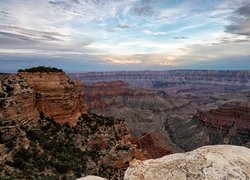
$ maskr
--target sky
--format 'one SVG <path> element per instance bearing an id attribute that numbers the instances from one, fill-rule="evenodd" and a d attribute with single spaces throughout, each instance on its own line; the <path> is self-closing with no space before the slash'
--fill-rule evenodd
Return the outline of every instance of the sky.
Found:
<path id="1" fill-rule="evenodd" d="M 13 72 L 19 69 L 42 65 L 62 68 L 67 72 L 106 71 L 165 70 L 172 69 L 204 69 L 227 70 L 250 70 L 250 0 L 0 0 L 0 72 Z"/>

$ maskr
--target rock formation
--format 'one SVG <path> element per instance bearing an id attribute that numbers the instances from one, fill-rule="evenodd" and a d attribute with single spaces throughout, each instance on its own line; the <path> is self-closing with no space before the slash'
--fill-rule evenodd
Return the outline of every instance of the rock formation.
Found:
<path id="1" fill-rule="evenodd" d="M 26 123 L 30 121 L 36 121 L 39 115 L 45 116 L 51 118 L 56 122 L 60 124 L 68 123 L 72 126 L 76 125 L 77 119 L 83 113 L 87 112 L 86 105 L 83 104 L 82 98 L 81 87 L 80 83 L 73 81 L 62 72 L 21 72 L 16 75 L 6 76 L 2 77 L 1 86 L 0 88 L 1 92 L 1 107 L 0 120 L 9 121 L 15 120 L 21 123 Z"/>
<path id="2" fill-rule="evenodd" d="M 244 134 L 249 136 L 250 138 L 250 102 L 247 101 L 243 102 L 232 102 L 225 104 L 217 109 L 212 109 L 208 111 L 199 111 L 194 117 L 201 121 L 208 125 L 209 125 L 217 129 L 230 130 L 232 135 L 235 134 Z"/>
<path id="3" fill-rule="evenodd" d="M 32 87 L 28 85 L 27 81 L 22 77 L 21 76 L 11 75 L 9 75 L 4 76 L 0 76 L 1 79 L 0 84 L 0 121 L 1 123 L 5 123 L 10 125 L 14 123 L 23 125 L 29 123 L 29 122 L 38 120 L 39 114 L 39 113 L 36 106 L 35 98 L 35 94 Z"/>
<path id="4" fill-rule="evenodd" d="M 92 84 L 83 85 L 84 102 L 88 105 L 90 111 L 107 116 L 115 117 L 121 119 L 125 119 L 128 123 L 129 129 L 131 134 L 135 137 L 134 142 L 141 148 L 147 150 L 148 154 L 150 158 L 160 157 L 167 154 L 175 152 L 182 152 L 178 147 L 173 144 L 167 135 L 163 128 L 163 123 L 165 115 L 165 112 L 173 111 L 174 108 L 181 107 L 187 103 L 187 102 L 169 98 L 165 93 L 161 92 L 156 92 L 151 90 L 137 89 L 129 87 L 128 84 L 121 81 L 115 81 L 113 82 L 100 82 Z M 150 145 L 152 142 L 152 147 Z"/>
<path id="5" fill-rule="evenodd" d="M 250 178 L 250 150 L 244 147 L 225 145 L 218 145 L 216 146 L 206 146 L 187 153 L 176 154 L 165 156 L 161 158 L 153 160 L 140 161 L 136 161 L 132 162 L 130 166 L 125 173 L 124 180 L 136 180 L 141 179 L 145 180 L 160 179 L 184 179 L 206 179 L 210 180 L 217 179 L 244 179 L 246 180 Z"/>
<path id="6" fill-rule="evenodd" d="M 148 132 L 150 133 L 146 133 L 142 136 L 134 139 L 133 143 L 138 145 L 139 148 L 142 149 L 146 150 L 147 154 L 149 159 L 152 159 L 159 158 L 165 155 L 172 154 L 177 150 L 174 149 L 168 144 L 166 139 L 164 135 L 158 132 Z"/>
<path id="7" fill-rule="evenodd" d="M 138 159 L 145 160 L 147 156 L 146 152 L 136 147 L 132 142 L 132 138 L 129 132 L 127 124 L 124 120 L 88 113 L 86 107 L 83 103 L 80 84 L 71 80 L 62 72 L 56 72 L 20 72 L 16 75 L 1 75 L 0 94 L 0 177 L 11 179 L 29 179 L 30 177 L 38 179 L 54 176 L 62 178 L 63 176 L 75 178 L 94 173 L 101 175 L 109 179 L 114 179 L 123 177 L 125 170 L 134 158 Z"/>
<path id="8" fill-rule="evenodd" d="M 22 128 L 24 136 L 30 141 L 29 146 L 25 148 L 22 146 L 21 148 L 16 146 L 18 137 L 17 136 L 12 140 L 13 146 L 8 146 L 9 140 L 7 139 L 3 140 L 2 136 L 6 134 L 0 134 L 0 151 L 1 155 L 0 166 L 0 177 L 4 177 L 8 179 L 26 179 L 31 176 L 36 179 L 41 179 L 53 176 L 61 177 L 66 176 L 75 178 L 91 174 L 96 174 L 104 177 L 108 179 L 121 179 L 123 176 L 126 169 L 134 158 L 138 159 L 145 160 L 147 156 L 145 152 L 139 149 L 132 143 L 132 139 L 130 135 L 125 121 L 89 113 L 81 116 L 78 121 L 76 126 L 72 128 L 67 125 L 59 125 L 53 121 L 47 118 L 38 120 L 33 126 L 27 126 Z"/>

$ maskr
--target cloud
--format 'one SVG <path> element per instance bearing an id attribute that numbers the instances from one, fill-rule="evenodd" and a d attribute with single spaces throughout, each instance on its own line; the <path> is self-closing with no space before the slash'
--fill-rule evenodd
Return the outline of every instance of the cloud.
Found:
<path id="1" fill-rule="evenodd" d="M 4 25 L 0 25 L 0 32 L 2 35 L 14 37 L 25 40 L 31 40 L 36 41 L 40 40 L 49 41 L 62 41 L 62 38 L 66 35 L 63 35 L 57 32 L 50 32 L 40 31 L 23 28 L 16 26 Z"/>
<path id="2" fill-rule="evenodd" d="M 142 31 L 146 34 L 151 35 L 166 35 L 166 33 L 164 32 L 155 32 L 148 30 L 146 30 Z"/>
<path id="3" fill-rule="evenodd" d="M 120 24 L 115 27 L 122 29 L 126 29 L 130 28 L 129 25 L 125 24 Z"/>
<path id="4" fill-rule="evenodd" d="M 134 64 L 138 64 L 141 68 L 152 67 L 181 67 L 199 62 L 234 57 L 247 56 L 249 47 L 249 7 L 246 2 L 250 0 L 232 0 L 212 1 L 196 0 L 192 1 L 184 0 L 171 0 L 167 1 L 159 0 L 34 0 L 22 1 L 22 3 L 18 0 L 0 0 L 0 57 L 5 54 L 5 57 L 16 55 L 17 60 L 19 55 L 21 60 L 27 57 L 36 57 L 48 59 L 61 58 L 68 62 L 83 64 L 86 62 L 94 71 L 96 62 L 100 64 L 107 64 L 107 67 L 118 67 L 120 64 L 122 67 L 135 68 Z"/>
<path id="5" fill-rule="evenodd" d="M 175 39 L 179 39 L 177 40 L 186 39 L 188 38 L 185 36 L 176 36 L 172 38 Z"/>
<path id="6" fill-rule="evenodd" d="M 7 12 L 2 10 L 1 9 L 0 14 L 4 16 L 8 16 L 10 14 Z"/>
<path id="7" fill-rule="evenodd" d="M 239 8 L 234 12 L 234 16 L 232 18 L 232 24 L 225 27 L 225 31 L 230 33 L 235 34 L 247 36 L 250 36 L 250 4 L 245 4 L 245 5 Z"/>
<path id="8" fill-rule="evenodd" d="M 135 15 L 145 17 L 149 17 L 154 15 L 154 10 L 155 12 L 153 4 L 154 1 L 152 0 L 140 0 L 136 3 L 135 3 L 131 9 L 131 13 Z"/>

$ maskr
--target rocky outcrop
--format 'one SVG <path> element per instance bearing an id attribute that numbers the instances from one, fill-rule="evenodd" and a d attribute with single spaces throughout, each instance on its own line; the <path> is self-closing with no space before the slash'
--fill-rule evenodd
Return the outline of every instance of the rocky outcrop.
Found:
<path id="1" fill-rule="evenodd" d="M 201 179 L 206 179 L 210 180 L 217 179 L 244 179 L 246 180 L 250 178 L 250 150 L 244 147 L 225 145 L 219 145 L 215 146 L 206 146 L 187 153 L 176 154 L 165 156 L 161 158 L 153 160 L 140 161 L 136 161 L 132 162 L 130 166 L 127 170 L 125 174 L 124 180 L 135 180 L 142 179 L 146 180 L 159 179 Z"/>
<path id="2" fill-rule="evenodd" d="M 80 115 L 86 112 L 86 105 L 83 104 L 80 84 L 71 80 L 63 73 L 56 72 L 38 73 L 27 73 L 23 72 L 15 75 L 0 75 L 0 81 L 0 152 L 1 157 L 0 162 L 4 161 L 13 155 L 14 149 L 11 153 L 8 149 L 13 147 L 17 149 L 21 147 L 27 149 L 31 143 L 27 138 L 23 127 L 32 126 L 37 123 L 39 119 L 44 117 L 51 118 L 56 122 L 60 124 L 68 124 L 71 126 L 75 126 Z M 5 145 L 1 144 L 5 142 Z"/>
<path id="3" fill-rule="evenodd" d="M 32 104 L 28 103 L 33 107 L 29 109 L 33 112 L 38 112 L 43 115 L 53 119 L 56 123 L 63 124 L 67 123 L 72 126 L 76 125 L 77 120 L 79 116 L 87 111 L 86 105 L 83 104 L 82 99 L 81 87 L 80 83 L 73 81 L 62 72 L 48 72 L 44 73 L 40 72 L 36 72 L 32 73 L 23 72 L 18 74 L 14 77 L 21 79 L 25 82 L 28 87 L 29 85 L 31 95 L 29 97 Z M 20 94 L 23 94 L 23 89 L 19 88 Z M 22 100 L 26 98 L 21 98 Z M 15 83 L 15 81 L 12 82 Z"/>
<path id="4" fill-rule="evenodd" d="M 5 125 L 5 129 L 9 126 L 14 126 L 15 124 L 19 124 L 24 125 L 32 121 L 37 121 L 39 116 L 39 113 L 36 106 L 35 97 L 35 93 L 32 88 L 23 77 L 14 75 L 11 75 L 7 76 L 0 76 L 1 79 L 0 84 L 0 122 Z"/>
<path id="5" fill-rule="evenodd" d="M 248 135 L 250 138 L 250 103 L 247 101 L 243 102 L 231 102 L 226 104 L 222 106 L 217 109 L 212 109 L 208 111 L 199 111 L 195 116 L 195 118 L 205 123 L 206 124 L 211 126 L 217 129 L 230 130 L 232 135 L 233 134 L 241 134 Z"/>
<path id="6" fill-rule="evenodd" d="M 172 147 L 167 144 L 167 141 L 163 134 L 162 134 L 158 132 L 149 132 L 138 138 L 135 138 L 133 142 L 135 144 L 137 144 L 140 149 L 142 149 L 146 150 L 147 154 L 149 159 L 153 159 L 161 157 L 165 155 L 173 154 L 175 151 Z"/>
<path id="7" fill-rule="evenodd" d="M 111 117 L 106 117 L 96 114 L 88 113 L 81 116 L 74 128 L 70 127 L 67 125 L 59 125 L 53 121 L 47 118 L 38 120 L 33 126 L 27 126 L 22 128 L 23 134 L 30 142 L 29 146 L 25 148 L 19 148 L 8 145 L 9 141 L 2 141 L 2 134 L 0 134 L 0 151 L 1 155 L 0 166 L 1 167 L 0 176 L 6 179 L 28 179 L 33 176 L 36 179 L 46 179 L 50 177 L 58 177 L 58 179 L 69 177 L 68 179 L 75 179 L 82 176 L 93 174 L 102 176 L 108 179 L 122 179 L 126 169 L 134 158 L 144 160 L 147 158 L 146 152 L 137 148 L 133 143 L 127 127 L 127 123 L 123 120 L 116 119 Z M 7 146 L 6 151 L 1 152 L 3 146 Z M 15 137 L 13 144 L 16 144 L 16 139 L 20 137 Z M 6 157 L 5 160 L 1 158 Z"/>

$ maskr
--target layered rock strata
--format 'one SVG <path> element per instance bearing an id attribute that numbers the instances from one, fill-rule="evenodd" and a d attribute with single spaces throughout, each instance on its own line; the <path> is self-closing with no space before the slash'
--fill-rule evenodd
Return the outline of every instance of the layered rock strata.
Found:
<path id="1" fill-rule="evenodd" d="M 56 122 L 60 124 L 64 124 L 67 123 L 72 126 L 76 125 L 77 120 L 80 115 L 87 112 L 86 105 L 83 104 L 82 99 L 81 87 L 80 83 L 73 81 L 62 72 L 58 72 L 48 73 L 50 72 L 42 73 L 40 72 L 34 73 L 21 72 L 23 73 L 19 73 L 15 77 L 23 80 L 30 88 L 31 97 L 30 95 L 29 97 L 32 104 L 30 110 L 33 112 L 37 112 L 41 115 L 51 118 Z M 19 88 L 20 92 L 18 93 L 23 94 L 23 89 Z M 21 98 L 22 100 L 26 98 Z"/>
<path id="2" fill-rule="evenodd" d="M 156 88 L 164 86 L 171 86 L 177 83 L 195 83 L 223 85 L 231 85 L 240 86 L 242 85 L 250 87 L 250 71 L 227 71 L 205 70 L 170 70 L 168 71 L 136 71 L 128 72 L 124 71 L 120 72 L 95 72 L 74 74 L 70 74 L 70 76 L 83 82 L 91 82 L 108 81 L 112 81 L 121 80 L 127 82 L 136 87 L 143 87 L 152 88 L 152 87 Z"/>
<path id="3" fill-rule="evenodd" d="M 230 130 L 232 134 L 244 134 L 249 136 L 250 138 L 250 103 L 247 101 L 243 102 L 231 102 L 226 104 L 222 106 L 217 109 L 212 109 L 208 111 L 199 111 L 194 117 L 201 121 L 208 125 L 209 125 L 217 129 Z"/>
<path id="4" fill-rule="evenodd" d="M 13 75 L 9 75 L 11 76 L 0 76 L 1 80 L 0 85 L 0 122 L 6 124 L 5 128 L 8 126 L 15 125 L 12 123 L 15 123 L 23 125 L 28 123 L 32 121 L 36 121 L 39 117 L 39 113 L 36 106 L 35 95 L 35 93 L 33 89 L 27 82 L 24 77 Z"/>

